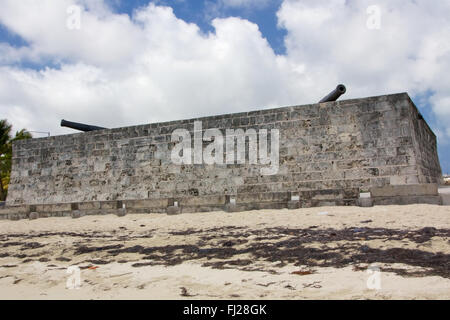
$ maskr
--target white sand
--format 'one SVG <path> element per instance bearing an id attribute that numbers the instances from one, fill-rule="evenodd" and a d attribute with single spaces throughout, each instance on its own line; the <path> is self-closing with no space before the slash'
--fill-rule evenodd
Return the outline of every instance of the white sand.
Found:
<path id="1" fill-rule="evenodd" d="M 380 206 L 370 208 L 348 207 L 327 207 L 293 210 L 267 210 L 236 213 L 215 212 L 171 216 L 158 214 L 117 216 L 88 216 L 77 219 L 67 218 L 49 218 L 34 220 L 0 221 L 0 299 L 450 299 L 449 257 L 450 253 L 450 207 L 426 205 Z M 329 260 L 309 260 L 304 257 L 283 256 L 284 264 L 270 257 L 289 248 L 291 253 L 299 254 L 296 248 L 309 248 L 347 257 L 353 254 L 364 254 L 366 249 L 386 250 L 395 249 L 394 254 L 404 254 L 394 261 L 370 261 L 370 265 L 381 268 L 379 273 L 367 272 L 368 263 L 349 262 L 342 265 L 326 264 Z M 115 246 L 120 250 L 136 246 L 143 248 L 162 247 L 164 251 L 126 252 L 111 252 L 114 248 L 82 253 L 76 249 Z M 199 255 L 195 252 L 185 251 L 184 246 L 206 249 L 247 250 L 226 256 Z M 66 289 L 68 277 L 67 268 L 72 265 L 80 266 L 80 289 Z M 205 266 L 203 263 L 251 261 L 246 265 Z M 380 289 L 369 289 L 366 282 L 370 279 L 379 279 Z M 390 235 L 375 236 L 382 228 L 393 231 Z M 438 253 L 442 256 L 440 262 L 433 264 L 430 257 Z M 425 227 L 435 228 L 431 235 L 417 231 Z M 344 228 L 352 228 L 346 234 L 347 238 L 339 238 Z M 303 237 L 307 234 L 311 241 L 298 243 Z M 371 229 L 371 238 L 363 236 L 366 229 Z M 136 263 L 153 263 L 157 265 L 131 266 Z M 292 247 L 286 247 L 283 241 L 294 241 Z M 182 234 L 170 233 L 188 230 L 196 232 Z M 307 271 L 305 275 L 291 274 L 295 271 Z M 409 275 L 401 274 L 400 270 L 414 273 Z M 172 260 L 174 265 L 163 265 Z M 336 233 L 338 241 L 332 240 Z M 61 257 L 71 261 L 61 261 Z M 404 237 L 409 230 L 410 236 Z"/>

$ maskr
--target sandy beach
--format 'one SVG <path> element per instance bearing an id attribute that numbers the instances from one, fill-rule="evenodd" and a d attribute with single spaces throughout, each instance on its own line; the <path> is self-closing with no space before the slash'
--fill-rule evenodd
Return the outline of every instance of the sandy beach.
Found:
<path id="1" fill-rule="evenodd" d="M 128 215 L 121 217 L 111 215 L 70 218 L 43 218 L 35 220 L 0 221 L 0 299 L 450 299 L 450 206 L 410 205 L 406 206 L 378 206 L 371 208 L 347 207 L 327 207 L 292 210 L 266 210 L 235 213 L 215 212 L 177 215 L 153 214 Z"/>

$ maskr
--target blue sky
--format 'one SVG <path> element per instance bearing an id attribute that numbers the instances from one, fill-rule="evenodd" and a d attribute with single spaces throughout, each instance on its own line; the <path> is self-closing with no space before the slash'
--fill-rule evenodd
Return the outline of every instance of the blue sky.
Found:
<path id="1" fill-rule="evenodd" d="M 370 17 L 371 1 L 311 0 L 159 0 L 151 2 L 147 0 L 45 0 L 38 2 L 3 0 L 0 16 L 0 77 L 0 111 L 12 121 L 15 127 L 58 134 L 67 132 L 57 126 L 58 119 L 65 118 L 112 127 L 214 114 L 252 110 L 260 108 L 316 102 L 340 81 L 348 86 L 347 98 L 352 98 L 407 91 L 439 138 L 438 146 L 443 172 L 450 172 L 450 92 L 450 45 L 449 2 L 444 1 L 431 7 L 426 0 L 378 1 L 382 27 L 372 30 L 366 23 Z M 67 8 L 74 4 L 82 8 L 80 30 L 67 30 Z M 201 32 L 197 32 L 182 21 L 197 25 Z"/>
<path id="2" fill-rule="evenodd" d="M 7 43 L 11 45 L 16 47 L 25 46 L 27 45 L 27 43 L 23 38 L 7 29 L 4 25 L 0 24 L 0 42 Z"/>

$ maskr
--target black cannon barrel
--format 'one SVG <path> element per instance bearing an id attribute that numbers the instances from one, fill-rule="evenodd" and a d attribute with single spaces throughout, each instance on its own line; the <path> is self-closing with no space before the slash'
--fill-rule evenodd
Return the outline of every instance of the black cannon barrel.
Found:
<path id="1" fill-rule="evenodd" d="M 320 99 L 319 103 L 335 101 L 342 95 L 346 93 L 346 88 L 343 84 L 339 84 L 336 88 L 335 90 L 334 90 L 329 94 L 321 100 Z"/>
<path id="2" fill-rule="evenodd" d="M 64 127 L 68 127 L 73 129 L 78 130 L 85 132 L 98 130 L 107 129 L 103 127 L 94 126 L 80 123 L 68 121 L 64 120 L 61 120 L 61 126 Z"/>

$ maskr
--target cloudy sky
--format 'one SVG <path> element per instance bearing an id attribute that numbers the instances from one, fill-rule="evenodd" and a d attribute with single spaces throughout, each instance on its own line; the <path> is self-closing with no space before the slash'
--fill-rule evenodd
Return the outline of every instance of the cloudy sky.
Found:
<path id="1" fill-rule="evenodd" d="M 450 117 L 450 0 L 216 0 L 153 0 L 0 0 L 0 118 L 7 118 L 17 130 L 23 128 L 35 131 L 50 131 L 52 135 L 74 132 L 59 126 L 59 120 L 64 119 L 109 127 L 117 127 L 145 123 L 317 102 L 340 82 L 348 87 L 346 98 L 353 98 L 401 92 L 408 92 L 438 137 L 441 164 L 445 173 L 450 171 Z"/>

